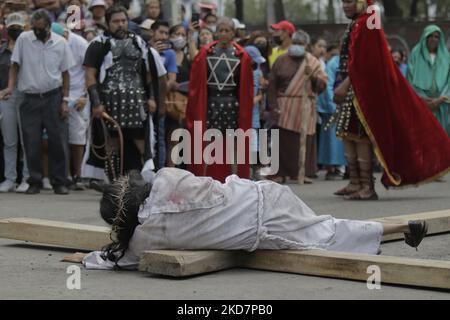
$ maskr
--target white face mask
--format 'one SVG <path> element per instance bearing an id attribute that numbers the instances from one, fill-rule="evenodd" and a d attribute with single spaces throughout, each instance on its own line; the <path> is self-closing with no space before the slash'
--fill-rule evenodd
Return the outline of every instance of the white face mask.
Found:
<path id="1" fill-rule="evenodd" d="M 304 57 L 306 49 L 305 50 L 305 46 L 299 45 L 293 45 L 289 47 L 288 52 L 289 56 L 293 57 L 298 58 Z"/>
<path id="2" fill-rule="evenodd" d="M 217 26 L 215 25 L 209 25 L 207 26 L 209 30 L 210 29 L 213 33 L 216 33 L 217 29 Z"/>
<path id="3" fill-rule="evenodd" d="M 186 46 L 187 42 L 185 38 L 180 36 L 181 37 L 174 38 L 176 39 L 171 39 L 171 43 L 172 42 L 174 48 L 178 50 L 181 49 L 182 49 Z"/>

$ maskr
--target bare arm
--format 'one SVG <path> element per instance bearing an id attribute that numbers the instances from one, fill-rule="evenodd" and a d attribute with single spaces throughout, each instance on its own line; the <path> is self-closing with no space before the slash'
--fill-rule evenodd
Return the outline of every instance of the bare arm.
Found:
<path id="1" fill-rule="evenodd" d="M 97 69 L 90 67 L 85 67 L 85 79 L 86 87 L 88 88 L 93 85 L 96 85 L 97 83 L 96 76 L 97 78 Z"/>
<path id="2" fill-rule="evenodd" d="M 168 73 L 167 88 L 168 91 L 176 91 L 177 87 L 177 81 L 176 83 L 177 78 L 177 74 L 175 73 Z"/>
<path id="3" fill-rule="evenodd" d="M 196 39 L 193 37 L 194 33 L 197 30 L 194 28 L 198 27 L 198 23 L 193 23 L 195 24 L 190 23 L 189 27 L 188 38 L 188 44 L 189 56 L 191 61 L 196 57 L 199 52 L 198 48 L 197 47 Z"/>
<path id="4" fill-rule="evenodd" d="M 335 91 L 334 94 L 334 101 L 336 104 L 340 104 L 344 102 L 350 88 L 351 84 L 350 78 L 348 76 L 339 86 Z"/>

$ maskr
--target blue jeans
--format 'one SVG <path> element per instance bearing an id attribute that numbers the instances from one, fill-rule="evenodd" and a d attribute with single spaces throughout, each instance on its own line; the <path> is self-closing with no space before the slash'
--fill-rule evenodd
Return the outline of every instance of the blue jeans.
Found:
<path id="1" fill-rule="evenodd" d="M 159 119 L 158 134 L 158 138 L 159 164 L 159 168 L 162 168 L 166 166 L 166 151 L 165 130 L 165 121 L 166 117 L 164 116 Z"/>
<path id="2" fill-rule="evenodd" d="M 23 146 L 22 131 L 19 110 L 19 106 L 23 101 L 24 97 L 23 93 L 19 92 L 18 90 L 14 90 L 12 96 L 7 100 L 0 101 L 0 112 L 2 116 L 0 123 L 1 130 L 3 136 L 4 148 L 3 152 L 5 164 L 5 178 L 10 181 L 15 182 L 17 178 L 17 157 L 19 138 L 19 133 L 23 151 L 25 154 L 25 150 Z M 24 158 L 22 174 L 23 176 L 23 181 L 27 180 L 29 176 L 26 160 Z"/>

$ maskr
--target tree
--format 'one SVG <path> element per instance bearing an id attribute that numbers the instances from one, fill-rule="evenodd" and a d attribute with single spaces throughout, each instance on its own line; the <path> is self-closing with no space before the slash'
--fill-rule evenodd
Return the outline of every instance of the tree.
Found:
<path id="1" fill-rule="evenodd" d="M 401 8 L 397 2 L 397 0 L 383 0 L 383 4 L 385 11 L 385 13 L 386 17 L 391 18 L 401 17 L 403 16 L 403 12 Z"/>
<path id="2" fill-rule="evenodd" d="M 236 16 L 236 18 L 240 21 L 244 21 L 244 5 L 243 0 L 235 0 Z"/>
<path id="3" fill-rule="evenodd" d="M 276 19 L 277 21 L 281 21 L 286 19 L 284 7 L 284 4 L 282 0 L 275 0 L 275 13 Z"/>
<path id="4" fill-rule="evenodd" d="M 410 9 L 410 17 L 412 18 L 416 18 L 418 15 L 418 6 L 419 0 L 412 0 L 411 6 Z"/>
<path id="5" fill-rule="evenodd" d="M 335 21 L 335 15 L 334 0 L 328 0 L 327 13 L 327 17 L 328 21 L 334 23 Z"/>

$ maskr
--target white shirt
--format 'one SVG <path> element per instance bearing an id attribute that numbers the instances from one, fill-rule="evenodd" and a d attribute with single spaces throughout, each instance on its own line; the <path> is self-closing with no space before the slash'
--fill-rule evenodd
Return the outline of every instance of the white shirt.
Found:
<path id="1" fill-rule="evenodd" d="M 434 53 L 430 53 L 430 56 L 432 64 L 433 66 L 435 64 L 436 58 L 437 55 Z"/>
<path id="2" fill-rule="evenodd" d="M 70 99 L 75 100 L 79 99 L 85 92 L 85 71 L 83 65 L 85 54 L 88 47 L 88 43 L 85 39 L 78 35 L 71 32 L 69 32 L 68 40 L 67 40 L 73 56 L 74 60 L 74 65 L 69 69 L 70 79 Z"/>
<path id="3" fill-rule="evenodd" d="M 167 72 L 164 66 L 164 61 L 163 61 L 161 56 L 160 55 L 154 48 L 150 48 L 152 54 L 155 60 L 156 67 L 158 75 L 158 77 L 161 77 L 167 74 Z"/>
<path id="4" fill-rule="evenodd" d="M 62 86 L 62 73 L 69 70 L 73 65 L 73 57 L 67 41 L 62 37 L 52 32 L 50 38 L 45 44 L 41 41 L 37 39 L 33 31 L 28 31 L 22 33 L 17 40 L 15 46 L 11 59 L 12 62 L 16 63 L 20 66 L 18 77 L 18 90 L 28 93 L 44 93 Z"/>

